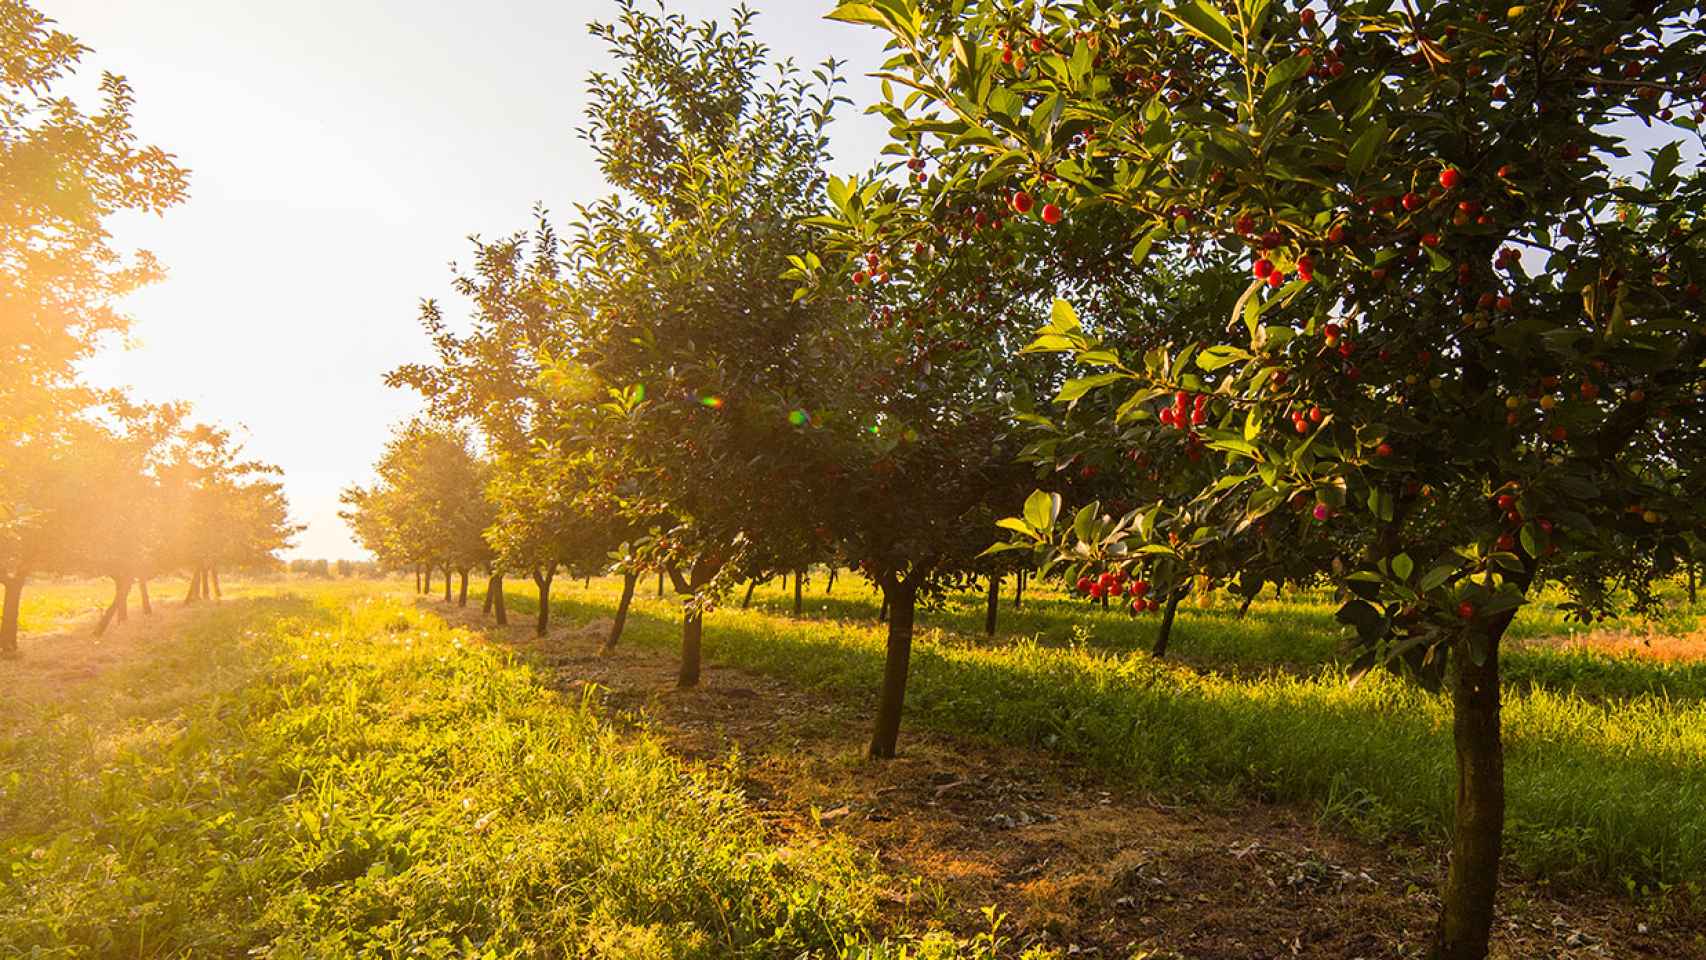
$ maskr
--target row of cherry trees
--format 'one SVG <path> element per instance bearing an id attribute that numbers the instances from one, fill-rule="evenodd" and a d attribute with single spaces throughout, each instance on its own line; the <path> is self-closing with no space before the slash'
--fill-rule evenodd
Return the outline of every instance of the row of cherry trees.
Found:
<path id="1" fill-rule="evenodd" d="M 160 268 L 146 252 L 127 257 L 112 247 L 104 224 L 121 211 L 160 212 L 185 197 L 187 174 L 162 149 L 138 144 L 130 125 L 132 93 L 121 76 L 102 75 L 99 110 L 86 114 L 74 100 L 54 93 L 87 51 L 26 3 L 0 3 L 0 47 L 8 51 L 0 73 L 0 173 L 7 201 L 0 205 L 0 338 L 8 355 L 0 368 L 0 588 L 0 656 L 16 656 L 22 592 L 29 578 L 45 575 L 110 576 L 116 592 L 99 629 L 127 617 L 130 592 L 139 585 L 144 611 L 151 608 L 146 581 L 171 570 L 191 573 L 190 601 L 218 594 L 217 569 L 269 562 L 293 532 L 274 468 L 242 458 L 241 445 L 225 430 L 190 423 L 184 405 L 138 406 L 118 391 L 91 389 L 78 375 L 77 365 L 128 328 L 128 318 L 116 305 L 121 296 L 160 276 Z"/>

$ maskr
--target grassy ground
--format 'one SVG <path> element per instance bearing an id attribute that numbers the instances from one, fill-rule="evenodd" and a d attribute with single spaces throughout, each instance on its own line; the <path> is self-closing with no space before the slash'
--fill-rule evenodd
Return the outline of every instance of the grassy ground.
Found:
<path id="1" fill-rule="evenodd" d="M 602 721 L 595 703 L 567 701 L 544 688 L 528 665 L 400 599 L 375 598 L 372 584 L 329 584 L 268 596 L 270 587 L 201 611 L 167 610 L 107 641 L 130 652 L 95 672 L 50 672 L 80 659 L 92 642 L 80 637 L 29 638 L 24 662 L 0 666 L 0 688 L 23 692 L 0 707 L 0 956 L 503 957 L 507 956 L 792 957 L 807 955 L 977 956 L 989 946 L 944 939 L 868 942 L 883 879 L 866 857 L 836 838 L 776 847 L 722 770 L 683 765 L 649 736 L 619 733 Z M 20 684 L 12 673 L 50 671 Z"/>
<path id="2" fill-rule="evenodd" d="M 905 723 L 1058 750 L 1155 789 L 1300 802 L 1368 837 L 1407 835 L 1437 842 L 1449 821 L 1454 779 L 1449 702 L 1382 675 L 1350 682 L 1335 663 L 1329 608 L 1321 603 L 1264 602 L 1239 622 L 1227 611 L 1185 611 L 1178 628 L 1179 664 L 1159 664 L 1134 651 L 1146 647 L 1153 619 L 1136 622 L 1047 595 L 1028 600 L 1022 614 L 1007 617 L 995 642 L 981 638 L 981 603 L 971 597 L 921 617 Z M 1697 896 L 1706 878 L 1706 704 L 1699 699 L 1700 665 L 1531 643 L 1512 653 L 1513 682 L 1505 709 L 1509 803 L 1508 849 L 1519 870 L 1567 884 L 1660 895 L 1683 889 Z M 802 622 L 791 619 L 792 592 L 761 588 L 752 610 L 722 609 L 706 620 L 707 655 L 714 660 L 859 697 L 874 697 L 883 649 L 873 594 L 856 582 L 841 581 L 830 598 L 816 582 Z M 631 622 L 631 642 L 666 650 L 676 645 L 676 602 L 645 590 Z M 554 603 L 558 617 L 577 622 L 609 616 L 617 585 L 596 580 L 591 589 L 560 585 Z M 533 609 L 531 590 L 521 590 L 510 604 L 519 617 Z M 1536 638 L 1552 625 L 1539 618 L 1522 632 Z"/>

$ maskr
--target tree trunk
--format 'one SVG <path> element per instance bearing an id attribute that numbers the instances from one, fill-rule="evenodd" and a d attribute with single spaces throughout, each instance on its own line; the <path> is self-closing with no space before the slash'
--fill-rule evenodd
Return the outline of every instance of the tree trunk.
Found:
<path id="1" fill-rule="evenodd" d="M 1024 570 L 1019 570 L 1016 575 L 1015 590 L 1013 604 L 1013 608 L 1016 612 L 1022 608 L 1022 597 L 1026 579 L 1026 574 Z"/>
<path id="2" fill-rule="evenodd" d="M 196 568 L 192 576 L 184 602 L 186 606 L 195 602 L 200 599 L 200 595 L 202 580 L 202 572 L 200 568 Z"/>
<path id="3" fill-rule="evenodd" d="M 1181 589 L 1175 589 L 1169 596 L 1164 609 L 1162 619 L 1156 640 L 1152 650 L 1152 655 L 1158 659 L 1164 658 L 1166 654 L 1177 608 L 1187 591 Z"/>
<path id="4" fill-rule="evenodd" d="M 444 584 L 443 601 L 448 604 L 452 601 L 453 596 L 452 569 L 447 565 L 444 569 Z"/>
<path id="5" fill-rule="evenodd" d="M 601 648 L 601 653 L 608 653 L 616 647 L 623 631 L 637 582 L 637 573 L 625 572 L 623 576 L 623 586 L 621 595 L 609 635 Z"/>
<path id="6" fill-rule="evenodd" d="M 657 577 L 657 597 L 660 599 L 664 597 L 664 588 L 665 584 L 664 577 L 664 573 L 660 570 Z"/>
<path id="7" fill-rule="evenodd" d="M 130 578 L 114 577 L 115 586 L 113 599 L 103 613 L 94 631 L 94 637 L 102 637 L 115 619 L 120 623 L 128 621 L 128 595 L 130 587 Z"/>
<path id="8" fill-rule="evenodd" d="M 1254 593 L 1244 598 L 1237 612 L 1237 619 L 1241 620 L 1245 619 L 1246 615 L 1256 596 Z"/>
<path id="9" fill-rule="evenodd" d="M 917 589 L 916 583 L 909 578 L 895 581 L 884 587 L 885 606 L 889 614 L 885 666 L 878 710 L 869 751 L 871 758 L 892 759 L 895 755 L 909 669 Z"/>
<path id="10" fill-rule="evenodd" d="M 740 608 L 744 610 L 749 608 L 758 580 L 749 580 L 749 584 L 742 601 Z"/>
<path id="11" fill-rule="evenodd" d="M 430 595 L 432 591 L 432 580 L 433 570 L 429 565 L 424 572 L 424 584 L 423 595 Z"/>
<path id="12" fill-rule="evenodd" d="M 0 609 L 0 658 L 13 659 L 19 657 L 18 638 L 23 578 L 21 576 L 0 582 L 4 589 L 3 609 Z"/>
<path id="13" fill-rule="evenodd" d="M 493 576 L 490 590 L 495 596 L 493 607 L 496 623 L 501 626 L 508 626 L 507 616 L 504 577 L 500 573 Z"/>
<path id="14" fill-rule="evenodd" d="M 488 586 L 483 598 L 481 612 L 482 616 L 489 614 L 492 610 L 494 599 L 494 587 L 497 581 L 497 575 L 491 574 L 488 579 Z"/>
<path id="15" fill-rule="evenodd" d="M 996 631 L 998 612 L 999 591 L 1001 580 L 998 575 L 991 575 L 989 579 L 986 610 L 985 631 L 987 636 L 993 637 Z"/>
<path id="16" fill-rule="evenodd" d="M 546 635 L 549 625 L 550 601 L 550 591 L 554 570 L 543 573 L 536 571 L 533 576 L 538 590 L 538 608 L 536 630 L 536 634 L 541 637 Z"/>
<path id="17" fill-rule="evenodd" d="M 1512 615 L 1497 616 L 1488 626 L 1483 662 L 1476 664 L 1466 642 L 1460 642 L 1453 652 L 1453 726 L 1458 776 L 1450 867 L 1442 894 L 1441 914 L 1430 956 L 1436 960 L 1482 960 L 1487 956 L 1493 920 L 1501 855 L 1505 802 L 1500 710 L 1499 642 Z"/>
<path id="18" fill-rule="evenodd" d="M 467 604 L 468 584 L 469 573 L 467 569 L 457 571 L 460 579 L 458 597 L 457 603 L 458 607 L 465 608 Z"/>
<path id="19" fill-rule="evenodd" d="M 1688 601 L 1691 606 L 1697 604 L 1697 574 L 1695 561 L 1691 557 L 1687 563 L 1687 577 Z"/>
<path id="20" fill-rule="evenodd" d="M 678 676 L 678 687 L 689 688 L 697 686 L 700 676 L 702 645 L 702 612 L 690 607 L 684 607 L 682 634 L 682 651 L 680 668 Z"/>
<path id="21" fill-rule="evenodd" d="M 584 583 L 583 585 L 585 589 L 590 589 L 591 576 L 584 577 Z"/>
<path id="22" fill-rule="evenodd" d="M 785 593 L 788 587 L 788 574 L 785 572 L 781 574 L 781 588 Z"/>
<path id="23" fill-rule="evenodd" d="M 206 594 L 207 584 L 211 582 L 213 597 L 216 599 L 222 599 L 222 594 L 217 569 L 211 566 L 208 569 L 208 576 L 204 583 L 204 599 Z"/>
<path id="24" fill-rule="evenodd" d="M 826 580 L 826 596 L 831 594 L 837 575 L 837 571 L 834 565 L 831 565 Z"/>
<path id="25" fill-rule="evenodd" d="M 143 578 L 138 581 L 139 597 L 143 614 L 147 616 L 151 616 L 153 612 L 148 587 L 147 579 Z"/>
<path id="26" fill-rule="evenodd" d="M 886 592 L 885 592 L 882 598 L 879 614 L 879 623 L 885 623 L 889 621 L 890 609 L 890 600 Z"/>
<path id="27" fill-rule="evenodd" d="M 422 585 L 422 578 L 420 569 L 417 567 L 414 572 L 415 586 L 417 596 L 423 592 Z"/>
<path id="28" fill-rule="evenodd" d="M 801 617 L 803 613 L 803 573 L 796 571 L 795 576 L 794 601 L 794 609 L 793 614 L 796 619 Z"/>

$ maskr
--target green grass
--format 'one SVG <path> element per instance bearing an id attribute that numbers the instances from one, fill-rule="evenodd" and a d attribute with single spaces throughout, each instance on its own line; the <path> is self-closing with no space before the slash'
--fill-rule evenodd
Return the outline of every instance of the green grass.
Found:
<path id="1" fill-rule="evenodd" d="M 862 856 L 834 839 L 773 846 L 722 770 L 684 766 L 644 734 L 617 733 L 590 703 L 566 704 L 515 658 L 396 599 L 371 599 L 371 584 L 304 587 L 305 594 L 225 602 L 64 699 L 5 706 L 0 741 L 0 957 L 503 957 L 507 956 L 780 957 L 856 954 L 865 948 L 882 879 Z M 960 956 L 959 940 L 939 935 L 877 942 L 889 955 Z"/>
<path id="2" fill-rule="evenodd" d="M 987 642 L 965 632 L 978 608 L 969 602 L 920 617 L 905 723 L 1050 748 L 1153 789 L 1231 790 L 1243 796 L 1312 804 L 1326 816 L 1375 835 L 1410 834 L 1438 840 L 1448 824 L 1454 781 L 1449 702 L 1381 674 L 1352 683 L 1327 659 L 1314 670 L 1204 671 L 1236 647 L 1242 665 L 1260 664 L 1259 651 L 1327 644 L 1328 607 L 1290 604 L 1258 608 L 1246 622 L 1195 609 L 1182 614 L 1179 645 L 1189 664 L 1159 664 L 1141 653 L 1153 621 L 1135 623 L 1061 600 L 1038 599 L 1004 629 L 1041 638 Z M 1698 683 L 1698 665 L 1675 668 L 1572 653 L 1589 668 L 1537 651 L 1526 666 L 1517 654 L 1505 710 L 1509 806 L 1508 849 L 1518 868 L 1563 882 L 1644 890 L 1706 883 L 1706 702 L 1642 694 L 1673 669 Z M 871 596 L 862 586 L 837 584 L 838 598 L 812 597 L 805 620 L 790 619 L 791 596 L 762 591 L 753 611 L 722 609 L 706 620 L 707 656 L 719 661 L 873 700 L 881 670 L 882 638 Z M 675 601 L 654 599 L 648 590 L 638 605 L 628 641 L 670 651 L 677 645 Z M 608 615 L 616 585 L 597 581 L 590 592 L 576 586 L 557 591 L 555 608 L 572 621 Z M 524 589 L 511 604 L 521 614 L 535 606 Z M 1543 674 L 1562 662 L 1556 685 Z"/>

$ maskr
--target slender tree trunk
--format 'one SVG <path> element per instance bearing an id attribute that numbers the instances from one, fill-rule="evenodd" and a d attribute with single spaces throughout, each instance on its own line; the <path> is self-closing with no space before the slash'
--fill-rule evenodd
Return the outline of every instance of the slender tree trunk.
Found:
<path id="1" fill-rule="evenodd" d="M 143 578 L 138 581 L 139 597 L 142 611 L 145 616 L 151 616 L 153 613 L 147 579 Z"/>
<path id="2" fill-rule="evenodd" d="M 1688 599 L 1689 604 L 1693 605 L 1697 603 L 1697 574 L 1695 561 L 1691 557 L 1687 563 L 1687 577 Z"/>
<path id="3" fill-rule="evenodd" d="M 993 637 L 996 631 L 998 614 L 999 593 L 1001 578 L 997 575 L 990 575 L 987 596 L 985 630 L 987 636 Z"/>
<path id="4" fill-rule="evenodd" d="M 424 585 L 423 594 L 430 595 L 432 591 L 432 582 L 433 570 L 430 566 L 425 569 L 424 576 Z"/>
<path id="5" fill-rule="evenodd" d="M 803 616 L 803 581 L 804 577 L 802 572 L 796 570 L 795 575 L 794 602 L 794 608 L 793 615 L 797 619 Z"/>
<path id="6" fill-rule="evenodd" d="M 199 567 L 194 570 L 185 598 L 184 603 L 186 606 L 195 602 L 200 599 L 200 595 L 202 579 L 202 572 Z"/>
<path id="7" fill-rule="evenodd" d="M 909 578 L 895 581 L 884 587 L 885 605 L 889 613 L 886 657 L 878 710 L 869 751 L 872 758 L 889 759 L 895 756 L 909 670 L 917 588 L 916 583 Z"/>
<path id="8" fill-rule="evenodd" d="M 682 634 L 682 647 L 681 662 L 678 677 L 678 687 L 685 688 L 696 687 L 700 679 L 702 650 L 702 611 L 689 607 L 684 607 Z"/>
<path id="9" fill-rule="evenodd" d="M 1158 659 L 1165 658 L 1178 605 L 1185 595 L 1186 591 L 1182 589 L 1175 589 L 1170 593 L 1164 609 L 1163 615 L 1156 640 L 1152 650 L 1152 655 Z"/>
<path id="10" fill-rule="evenodd" d="M 744 610 L 749 608 L 758 580 L 749 580 L 749 584 L 744 595 L 740 608 Z"/>
<path id="11" fill-rule="evenodd" d="M 490 574 L 488 578 L 488 586 L 483 597 L 481 612 L 482 616 L 489 614 L 492 610 L 494 599 L 494 587 L 497 581 L 497 574 Z"/>
<path id="12" fill-rule="evenodd" d="M 443 600 L 447 604 L 451 602 L 453 598 L 453 578 L 451 568 L 447 565 L 444 569 L 444 577 Z"/>
<path id="13" fill-rule="evenodd" d="M 826 581 L 826 596 L 831 594 L 837 577 L 837 571 L 835 566 L 831 564 Z"/>
<path id="14" fill-rule="evenodd" d="M 458 597 L 457 603 L 458 607 L 465 608 L 467 604 L 468 584 L 469 574 L 468 570 L 465 569 L 458 571 L 460 579 Z"/>
<path id="15" fill-rule="evenodd" d="M 495 596 L 493 607 L 496 623 L 501 626 L 507 626 L 508 622 L 505 598 L 505 586 L 503 574 L 499 573 L 493 576 L 493 585 L 491 589 Z"/>
<path id="16" fill-rule="evenodd" d="M 584 577 L 584 583 L 583 585 L 585 589 L 590 589 L 591 576 Z"/>
<path id="17" fill-rule="evenodd" d="M 1241 620 L 1245 618 L 1249 609 L 1255 598 L 1256 594 L 1251 594 L 1243 599 L 1239 607 L 1237 614 L 1237 619 Z"/>
<path id="18" fill-rule="evenodd" d="M 1505 801 L 1501 725 L 1499 642 L 1512 616 L 1501 615 L 1488 625 L 1482 662 L 1475 663 L 1467 641 L 1458 643 L 1452 653 L 1454 734 L 1458 778 L 1450 865 L 1442 895 L 1441 916 L 1430 955 L 1437 960 L 1482 960 L 1487 956 L 1494 914 L 1501 856 Z"/>
<path id="19" fill-rule="evenodd" d="M 3 608 L 0 608 L 0 658 L 13 659 L 19 656 L 18 640 L 23 576 L 18 576 L 1 582 L 4 588 Z"/>
<path id="20" fill-rule="evenodd" d="M 536 634 L 541 637 L 546 635 L 549 625 L 550 603 L 550 591 L 554 570 L 544 573 L 534 572 L 534 578 L 538 591 L 538 609 L 536 629 Z"/>
<path id="21" fill-rule="evenodd" d="M 632 572 L 624 572 L 622 592 L 609 635 L 601 648 L 601 653 L 608 653 L 616 647 L 623 631 L 637 583 L 638 575 Z"/>
<path id="22" fill-rule="evenodd" d="M 1026 580 L 1026 572 L 1022 569 L 1017 572 L 1016 577 L 1013 608 L 1016 612 L 1022 608 L 1022 598 Z"/>
<path id="23" fill-rule="evenodd" d="M 129 578 L 114 577 L 114 597 L 103 613 L 94 631 L 94 637 L 102 637 L 113 622 L 125 623 L 128 619 L 127 607 L 130 584 Z"/>
<path id="24" fill-rule="evenodd" d="M 222 594 L 217 569 L 211 566 L 208 569 L 208 577 L 204 582 L 204 596 L 206 589 L 206 584 L 211 583 L 213 596 L 216 599 L 222 599 Z"/>
<path id="25" fill-rule="evenodd" d="M 781 574 L 781 589 L 786 593 L 788 586 L 788 574 L 785 572 Z"/>
<path id="26" fill-rule="evenodd" d="M 664 597 L 664 588 L 665 584 L 664 579 L 664 573 L 660 570 L 657 577 L 657 597 L 661 599 Z"/>
<path id="27" fill-rule="evenodd" d="M 415 586 L 417 596 L 423 592 L 422 583 L 422 578 L 420 569 L 417 567 L 414 572 Z"/>

